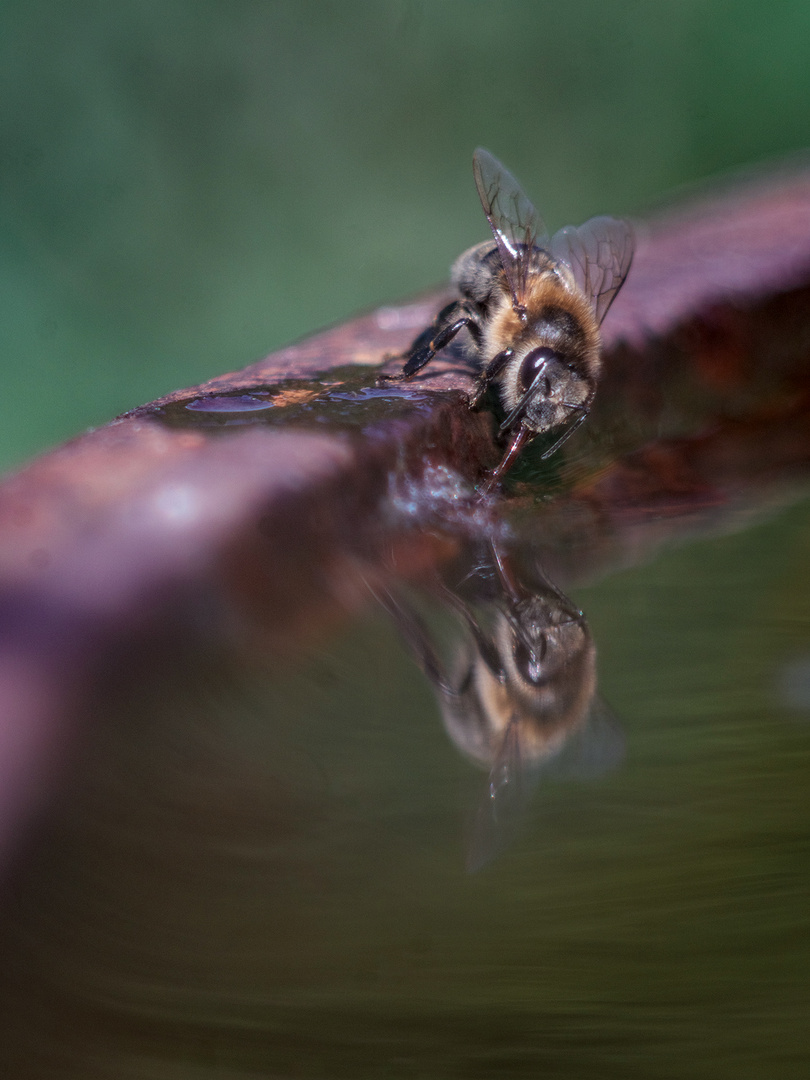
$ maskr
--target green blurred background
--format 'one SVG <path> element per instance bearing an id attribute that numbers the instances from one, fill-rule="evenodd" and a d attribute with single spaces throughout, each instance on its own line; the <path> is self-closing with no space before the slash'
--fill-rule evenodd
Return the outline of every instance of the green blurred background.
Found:
<path id="1" fill-rule="evenodd" d="M 472 148 L 483 143 L 512 167 L 553 227 L 597 212 L 640 213 L 679 184 L 805 146 L 810 118 L 810 4 L 682 0 L 461 3 L 411 0 L 276 3 L 256 0 L 97 3 L 5 0 L 0 17 L 2 392 L 0 399 L 0 467 L 172 389 L 245 364 L 290 340 L 377 303 L 396 300 L 443 279 L 454 256 L 486 233 L 469 170 Z"/>

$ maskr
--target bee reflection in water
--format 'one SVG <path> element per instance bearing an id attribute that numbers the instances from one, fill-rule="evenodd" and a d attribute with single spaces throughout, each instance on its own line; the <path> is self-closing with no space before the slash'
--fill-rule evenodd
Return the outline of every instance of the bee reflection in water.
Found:
<path id="1" fill-rule="evenodd" d="M 440 583 L 432 591 L 454 624 L 448 651 L 441 634 L 421 613 L 418 606 L 392 591 L 377 595 L 395 621 L 410 651 L 434 688 L 448 736 L 464 755 L 489 771 L 487 784 L 471 822 L 467 848 L 467 870 L 474 871 L 486 865 L 510 843 L 527 812 L 536 785 L 545 774 L 581 779 L 593 778 L 615 767 L 623 758 L 624 740 L 617 723 L 596 693 L 596 649 L 583 613 L 537 569 L 528 580 L 517 575 L 507 553 L 496 544 L 488 544 L 486 556 L 456 589 Z"/>

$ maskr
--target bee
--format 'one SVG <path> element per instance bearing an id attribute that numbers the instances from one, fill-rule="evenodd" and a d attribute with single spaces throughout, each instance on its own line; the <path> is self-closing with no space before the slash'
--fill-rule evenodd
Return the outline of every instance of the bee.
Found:
<path id="1" fill-rule="evenodd" d="M 509 441 L 503 458 L 488 480 L 486 491 L 499 482 L 526 444 L 538 434 L 553 431 L 563 432 L 541 457 L 550 457 L 586 419 L 593 401 L 601 368 L 599 327 L 629 271 L 634 249 L 633 231 L 628 222 L 608 217 L 594 217 L 578 228 L 565 226 L 550 238 L 542 220 L 516 180 L 492 154 L 479 147 L 472 158 L 476 188 L 495 239 L 471 247 L 454 262 L 450 277 L 460 297 L 444 308 L 408 348 L 401 374 L 381 377 L 383 381 L 411 379 L 465 328 L 470 336 L 469 356 L 479 364 L 478 383 L 469 400 L 470 408 L 477 406 L 490 383 L 497 383 L 506 415 L 499 430 Z"/>
<path id="2" fill-rule="evenodd" d="M 506 552 L 491 542 L 488 556 L 465 581 L 478 591 L 470 598 L 441 584 L 436 595 L 442 605 L 454 615 L 459 628 L 449 661 L 444 661 L 436 637 L 414 607 L 390 592 L 377 596 L 397 624 L 408 647 L 433 686 L 446 732 L 461 754 L 489 771 L 487 783 L 472 820 L 468 839 L 467 868 L 473 872 L 490 862 L 512 839 L 526 813 L 539 778 L 550 773 L 587 778 L 614 768 L 623 757 L 624 739 L 617 724 L 596 692 L 596 649 L 585 617 L 557 587 L 538 572 L 528 584 L 516 575 Z"/>

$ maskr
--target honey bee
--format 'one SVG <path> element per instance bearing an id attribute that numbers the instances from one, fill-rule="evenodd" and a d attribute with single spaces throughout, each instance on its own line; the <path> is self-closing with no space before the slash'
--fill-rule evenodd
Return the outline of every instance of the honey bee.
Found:
<path id="1" fill-rule="evenodd" d="M 472 158 L 476 189 L 495 238 L 468 249 L 453 265 L 450 277 L 460 297 L 444 308 L 408 348 L 401 374 L 381 377 L 382 381 L 411 379 L 466 327 L 471 340 L 469 354 L 480 366 L 477 385 L 469 400 L 470 407 L 477 406 L 490 383 L 498 383 L 505 416 L 499 431 L 510 440 L 506 452 L 486 484 L 486 491 L 499 482 L 527 443 L 540 433 L 564 429 L 542 458 L 551 456 L 585 420 L 592 405 L 601 368 L 599 327 L 628 273 L 635 246 L 630 223 L 609 217 L 594 217 L 578 228 L 567 226 L 550 237 L 539 215 L 515 179 L 493 155 L 479 147 Z"/>
<path id="2" fill-rule="evenodd" d="M 528 585 L 517 577 L 505 552 L 492 542 L 488 557 L 466 581 L 483 594 L 462 598 L 458 592 L 441 585 L 437 597 L 462 626 L 449 661 L 444 662 L 435 637 L 414 607 L 390 592 L 377 596 L 398 626 L 415 659 L 434 687 L 445 728 L 454 745 L 469 759 L 490 771 L 486 787 L 472 820 L 467 853 L 467 869 L 474 871 L 487 864 L 509 843 L 525 815 L 538 779 L 549 773 L 585 778 L 601 774 L 619 763 L 624 749 L 623 735 L 596 691 L 596 649 L 584 615 L 569 599 L 539 572 Z"/>

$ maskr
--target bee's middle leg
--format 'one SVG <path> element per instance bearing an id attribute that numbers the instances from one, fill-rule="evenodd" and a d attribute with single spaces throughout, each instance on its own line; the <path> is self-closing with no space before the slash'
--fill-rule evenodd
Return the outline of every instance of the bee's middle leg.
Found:
<path id="1" fill-rule="evenodd" d="M 416 338 L 408 350 L 402 371 L 396 375 L 380 375 L 377 382 L 403 381 L 411 378 L 430 362 L 439 351 L 447 346 L 460 331 L 466 327 L 476 336 L 480 334 L 477 320 L 462 303 L 453 302 L 442 310 L 431 325 Z"/>

